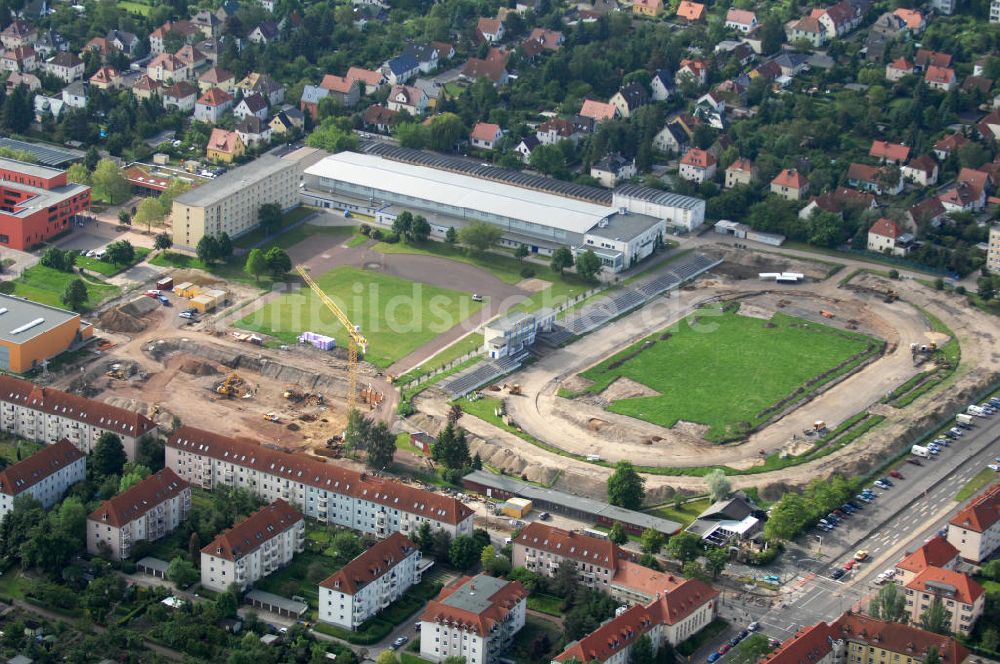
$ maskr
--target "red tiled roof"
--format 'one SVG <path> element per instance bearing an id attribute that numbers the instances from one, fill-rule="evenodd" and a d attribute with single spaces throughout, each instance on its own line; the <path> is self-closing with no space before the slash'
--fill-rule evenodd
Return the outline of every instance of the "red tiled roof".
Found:
<path id="1" fill-rule="evenodd" d="M 538 522 L 533 522 L 524 528 L 514 541 L 515 545 L 519 545 L 551 553 L 583 563 L 598 565 L 608 569 L 616 569 L 616 561 L 627 556 L 617 545 L 610 541 L 575 532 L 568 531 Z"/>
<path id="2" fill-rule="evenodd" d="M 916 573 L 920 572 L 929 567 L 943 567 L 953 560 L 958 556 L 958 550 L 943 537 L 935 536 L 915 551 L 907 555 L 896 564 L 897 568 Z"/>
<path id="3" fill-rule="evenodd" d="M 327 90 L 343 94 L 348 94 L 356 84 L 358 80 L 343 76 L 328 74 L 323 77 L 319 87 Z"/>
<path id="4" fill-rule="evenodd" d="M 395 531 L 389 537 L 376 543 L 318 585 L 350 595 L 354 595 L 364 586 L 380 578 L 409 556 L 416 552 L 416 545 L 404 535 Z"/>
<path id="5" fill-rule="evenodd" d="M 41 481 L 78 460 L 85 458 L 85 454 L 79 450 L 71 443 L 64 438 L 53 444 L 47 445 L 34 454 L 0 471 L 0 492 L 12 496 L 16 496 Z"/>
<path id="6" fill-rule="evenodd" d="M 901 162 L 905 162 L 909 158 L 910 149 L 908 146 L 886 142 L 881 140 L 874 140 L 870 149 L 869 156 L 877 158 Z"/>
<path id="7" fill-rule="evenodd" d="M 211 542 L 201 549 L 202 553 L 235 561 L 260 547 L 265 542 L 279 535 L 303 520 L 303 516 L 284 500 L 278 499 L 263 507 L 229 529 L 220 534 Z"/>
<path id="8" fill-rule="evenodd" d="M 365 125 L 384 125 L 392 124 L 396 118 L 397 112 L 386 107 L 375 104 L 373 104 L 364 111 L 362 119 Z"/>
<path id="9" fill-rule="evenodd" d="M 914 67 L 913 63 L 909 62 L 906 58 L 900 57 L 889 65 L 892 69 L 900 71 L 908 72 L 912 73 Z"/>
<path id="10" fill-rule="evenodd" d="M 124 492 L 104 502 L 88 516 L 90 520 L 108 524 L 115 527 L 120 527 L 141 517 L 158 505 L 179 495 L 190 487 L 189 483 L 181 479 L 170 468 L 164 468 L 131 487 Z"/>
<path id="11" fill-rule="evenodd" d="M 922 11 L 903 8 L 898 8 L 892 13 L 896 16 L 903 20 L 909 29 L 914 30 L 919 30 L 924 20 Z"/>
<path id="12" fill-rule="evenodd" d="M 180 81 L 166 88 L 163 92 L 164 99 L 165 98 L 169 97 L 177 99 L 182 99 L 197 95 L 197 89 L 194 85 L 187 81 Z"/>
<path id="13" fill-rule="evenodd" d="M 706 65 L 702 60 L 688 59 L 685 58 L 680 61 L 679 66 L 679 71 L 688 68 L 691 72 L 697 76 L 701 76 L 707 69 Z"/>
<path id="14" fill-rule="evenodd" d="M 704 150 L 698 149 L 690 149 L 680 160 L 680 164 L 702 169 L 706 169 L 716 164 L 716 158 L 710 153 Z"/>
<path id="15" fill-rule="evenodd" d="M 969 651 L 953 639 L 920 629 L 893 622 L 885 622 L 860 614 L 846 613 L 832 624 L 837 630 L 834 640 L 839 637 L 857 643 L 876 645 L 880 648 L 910 657 L 915 661 L 922 661 L 931 647 L 936 648 L 943 664 L 960 664 L 969 655 Z"/>
<path id="16" fill-rule="evenodd" d="M 830 18 L 836 26 L 840 26 L 849 22 L 855 15 L 855 10 L 852 4 L 845 0 L 841 1 L 821 11 L 821 15 L 824 11 Z"/>
<path id="17" fill-rule="evenodd" d="M 234 74 L 224 69 L 217 67 L 210 67 L 198 80 L 208 83 L 218 84 L 228 80 L 234 80 Z"/>
<path id="18" fill-rule="evenodd" d="M 877 220 L 869 229 L 869 233 L 894 239 L 898 238 L 902 233 L 900 226 L 894 221 L 884 217 Z"/>
<path id="19" fill-rule="evenodd" d="M 682 0 L 677 9 L 677 16 L 685 19 L 689 21 L 699 21 L 704 18 L 706 10 L 705 5 L 701 3 L 693 2 L 689 0 Z"/>
<path id="20" fill-rule="evenodd" d="M 977 197 L 983 193 L 989 181 L 990 177 L 986 172 L 970 168 L 962 167 L 956 179 L 957 182 L 967 184 L 973 191 Z"/>
<path id="21" fill-rule="evenodd" d="M 948 151 L 954 150 L 968 143 L 968 139 L 961 133 L 954 133 L 943 137 L 936 142 L 933 146 L 935 150 Z"/>
<path id="22" fill-rule="evenodd" d="M 1000 521 L 1000 483 L 996 483 L 987 489 L 964 508 L 948 523 L 960 528 L 982 533 Z"/>
<path id="23" fill-rule="evenodd" d="M 752 25 L 756 17 L 753 11 L 732 8 L 728 10 L 726 17 L 726 22 L 731 22 L 736 24 L 749 26 Z"/>
<path id="24" fill-rule="evenodd" d="M 502 27 L 502 21 L 497 18 L 479 18 L 477 25 L 477 31 L 483 35 L 496 35 Z"/>
<path id="25" fill-rule="evenodd" d="M 932 594 L 940 590 L 942 585 L 954 588 L 954 599 L 965 604 L 974 604 L 983 593 L 985 589 L 967 574 L 937 567 L 928 567 L 922 571 L 906 585 L 906 588 L 925 593 Z"/>
<path id="26" fill-rule="evenodd" d="M 754 165 L 751 160 L 743 158 L 737 158 L 727 167 L 726 171 L 743 172 L 750 172 L 754 169 Z"/>
<path id="27" fill-rule="evenodd" d="M 416 106 L 423 94 L 422 90 L 413 86 L 400 85 L 396 85 L 392 87 L 389 95 L 389 99 L 398 102 L 397 97 L 401 94 L 405 95 L 406 103 L 407 105 Z"/>
<path id="28" fill-rule="evenodd" d="M 228 131 L 223 128 L 216 127 L 212 129 L 207 147 L 211 150 L 223 153 L 234 153 L 237 143 L 240 140 L 238 134 L 234 131 Z"/>
<path id="29" fill-rule="evenodd" d="M 199 98 L 197 103 L 209 106 L 219 106 L 232 101 L 233 97 L 220 88 L 213 87 L 208 90 Z"/>
<path id="30" fill-rule="evenodd" d="M 906 166 L 906 168 L 921 171 L 930 175 L 937 167 L 937 162 L 929 155 L 924 154 L 914 158 Z"/>
<path id="31" fill-rule="evenodd" d="M 950 68 L 931 65 L 927 67 L 925 75 L 925 81 L 931 83 L 948 84 L 953 83 L 956 79 L 955 72 Z"/>
<path id="32" fill-rule="evenodd" d="M 505 70 L 505 60 L 501 58 L 488 59 L 484 60 L 477 58 L 469 58 L 463 68 L 462 74 L 468 78 L 473 79 L 484 77 L 494 83 L 501 81 Z"/>
<path id="33" fill-rule="evenodd" d="M 818 207 L 826 211 L 839 214 L 847 207 L 853 205 L 871 208 L 876 200 L 874 195 L 845 187 L 839 187 L 835 190 L 812 198 L 810 202 L 815 202 Z"/>
<path id="34" fill-rule="evenodd" d="M 174 71 L 186 68 L 186 66 L 175 55 L 168 53 L 161 53 L 154 58 L 147 66 L 147 69 L 152 68 L 161 67 L 168 71 Z"/>
<path id="35" fill-rule="evenodd" d="M 41 387 L 29 382 L 6 375 L 0 375 L 0 401 L 16 404 L 53 415 L 64 417 L 95 427 L 121 435 L 138 438 L 156 428 L 155 423 L 139 413 L 68 393 L 49 387 Z"/>
<path id="36" fill-rule="evenodd" d="M 90 78 L 91 82 L 111 83 L 114 79 L 118 78 L 118 72 L 114 67 L 108 66 L 101 66 Z"/>
<path id="37" fill-rule="evenodd" d="M 527 39 L 529 41 L 539 43 L 545 50 L 559 50 L 563 39 L 563 32 L 536 27 L 532 31 Z"/>
<path id="38" fill-rule="evenodd" d="M 804 16 L 793 25 L 793 29 L 803 32 L 818 34 L 824 32 L 825 28 L 816 17 L 810 16 Z"/>
<path id="39" fill-rule="evenodd" d="M 346 78 L 359 81 L 367 85 L 378 86 L 381 82 L 383 77 L 381 73 L 363 68 L 351 66 L 347 71 Z"/>
<path id="40" fill-rule="evenodd" d="M 480 577 L 466 577 L 461 578 L 452 585 L 442 589 L 437 598 L 429 602 L 421 617 L 421 621 L 449 623 L 466 631 L 470 631 L 482 636 L 488 635 L 494 626 L 501 622 L 515 605 L 527 597 L 527 590 L 517 581 L 509 582 L 489 597 L 490 605 L 479 614 L 444 603 L 446 599 L 456 593 L 471 593 L 475 591 L 475 583 Z"/>
<path id="41" fill-rule="evenodd" d="M 486 142 L 496 140 L 501 130 L 498 124 L 478 122 L 470 133 L 470 139 L 473 139 Z"/>
<path id="42" fill-rule="evenodd" d="M 537 127 L 537 132 L 546 133 L 553 131 L 559 136 L 565 138 L 572 136 L 574 132 L 572 124 L 568 121 L 560 118 L 553 118 L 544 122 Z"/>
<path id="43" fill-rule="evenodd" d="M 260 446 L 259 444 L 185 426 L 176 431 L 167 441 L 166 446 L 214 458 L 281 477 L 294 478 L 307 485 L 370 501 L 440 522 L 457 525 L 473 514 L 472 510 L 457 499 L 394 481 L 375 477 L 303 455 L 290 454 Z"/>
<path id="44" fill-rule="evenodd" d="M 189 66 L 193 66 L 197 63 L 204 61 L 206 57 L 196 48 L 189 44 L 184 44 L 174 55 L 183 63 Z"/>
<path id="45" fill-rule="evenodd" d="M 803 175 L 795 169 L 784 169 L 772 180 L 772 184 L 794 189 L 800 189 L 806 186 L 808 182 L 804 175 Z"/>
<path id="46" fill-rule="evenodd" d="M 877 182 L 881 172 L 880 168 L 866 164 L 852 163 L 849 167 L 847 175 L 850 180 L 861 182 L 868 182 L 873 183 Z"/>
<path id="47" fill-rule="evenodd" d="M 153 79 L 147 75 L 144 74 L 138 78 L 132 88 L 133 90 L 144 91 L 142 90 L 155 91 L 162 88 L 162 84 L 157 80 Z"/>
<path id="48" fill-rule="evenodd" d="M 613 119 L 618 111 L 614 105 L 585 98 L 580 111 L 579 115 L 590 118 L 598 122 Z"/>
<path id="49" fill-rule="evenodd" d="M 908 213 L 915 223 L 919 223 L 937 218 L 945 214 L 945 210 L 939 198 L 933 196 L 909 208 Z"/>
<path id="50" fill-rule="evenodd" d="M 837 637 L 838 630 L 833 625 L 821 622 L 812 626 L 804 628 L 791 638 L 786 640 L 775 650 L 761 660 L 761 664 L 800 664 L 804 662 L 814 662 L 820 660 L 829 653 L 832 647 L 831 640 Z"/>
<path id="51" fill-rule="evenodd" d="M 922 67 L 931 66 L 946 67 L 950 67 L 953 57 L 949 54 L 937 52 L 926 49 L 918 49 L 915 58 L 915 64 Z"/>
<path id="52" fill-rule="evenodd" d="M 623 558 L 618 561 L 618 566 L 612 581 L 614 585 L 645 593 L 652 597 L 661 594 L 671 593 L 688 581 L 684 578 L 676 576 L 667 572 L 660 572 Z"/>

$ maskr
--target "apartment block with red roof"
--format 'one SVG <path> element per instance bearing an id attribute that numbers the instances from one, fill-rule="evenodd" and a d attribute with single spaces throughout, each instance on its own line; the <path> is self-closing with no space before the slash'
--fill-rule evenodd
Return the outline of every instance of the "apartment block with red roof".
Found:
<path id="1" fill-rule="evenodd" d="M 513 541 L 512 560 L 513 567 L 522 567 L 552 578 L 563 560 L 570 560 L 576 564 L 579 581 L 585 586 L 610 593 L 611 582 L 617 571 L 619 561 L 627 558 L 628 554 L 611 541 L 572 531 L 568 531 L 538 522 L 532 522 L 522 530 Z"/>
<path id="2" fill-rule="evenodd" d="M 958 550 L 942 536 L 935 536 L 911 553 L 907 553 L 895 566 L 895 581 L 905 586 L 918 574 L 931 567 L 954 570 L 958 562 L 959 554 Z"/>
<path id="3" fill-rule="evenodd" d="M 982 615 L 985 603 L 985 592 L 982 586 L 965 573 L 934 567 L 927 567 L 905 584 L 906 608 L 912 624 L 917 625 L 932 603 L 939 599 L 950 614 L 950 632 L 957 634 L 969 634 L 978 618 Z"/>
<path id="4" fill-rule="evenodd" d="M 51 388 L 38 386 L 31 382 L 0 374 L 0 430 L 35 441 L 49 443 L 66 439 L 85 454 L 92 450 L 101 434 L 105 432 L 115 433 L 121 439 L 128 459 L 135 460 L 137 440 L 142 437 L 156 432 L 157 427 L 154 422 L 139 413 Z"/>
<path id="5" fill-rule="evenodd" d="M 351 630 L 357 629 L 360 625 L 386 608 L 393 602 L 401 598 L 411 586 L 420 582 L 422 578 L 423 562 L 422 554 L 412 541 L 400 533 L 394 533 L 362 553 L 319 584 L 319 620 Z"/>
<path id="6" fill-rule="evenodd" d="M 70 486 L 85 479 L 86 475 L 86 456 L 71 443 L 63 439 L 0 471 L 0 518 L 12 510 L 15 498 L 24 495 L 30 495 L 36 499 L 47 509 L 59 501 Z"/>
<path id="7" fill-rule="evenodd" d="M 218 536 L 201 550 L 201 586 L 223 593 L 233 584 L 242 590 L 290 563 L 295 554 L 304 550 L 305 526 L 304 516 L 283 500 L 279 499 L 255 512 Z"/>
<path id="8" fill-rule="evenodd" d="M 963 560 L 977 564 L 986 560 L 1000 548 L 1000 483 L 995 483 L 980 494 L 956 514 L 949 523 L 947 539 L 958 551 Z"/>
<path id="9" fill-rule="evenodd" d="M 168 439 L 165 450 L 166 466 L 194 485 L 209 490 L 219 486 L 234 486 L 249 490 L 267 501 L 288 500 L 309 517 L 323 522 L 385 537 L 392 533 L 415 534 L 425 522 L 434 530 L 444 530 L 454 537 L 473 534 L 473 511 L 457 499 L 298 454 L 289 454 L 262 446 L 254 441 L 233 438 L 189 427 L 181 427 Z"/>
<path id="10" fill-rule="evenodd" d="M 431 661 L 439 662 L 450 657 L 461 657 L 468 664 L 486 664 L 497 661 L 499 655 L 509 647 L 515 635 L 525 625 L 527 590 L 517 581 L 510 581 L 481 574 L 474 577 L 463 577 L 441 590 L 437 598 L 428 603 L 421 617 L 420 656 Z"/>
<path id="11" fill-rule="evenodd" d="M 136 543 L 142 541 L 155 541 L 174 531 L 188 517 L 191 507 L 191 492 L 189 483 L 181 479 L 170 468 L 164 468 L 102 504 L 89 515 L 87 525 L 87 551 L 93 555 L 101 555 L 116 561 L 129 558 Z"/>

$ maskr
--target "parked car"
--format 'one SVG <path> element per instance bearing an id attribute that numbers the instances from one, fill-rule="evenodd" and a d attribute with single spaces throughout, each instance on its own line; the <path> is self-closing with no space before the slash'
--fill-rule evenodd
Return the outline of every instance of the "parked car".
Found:
<path id="1" fill-rule="evenodd" d="M 988 468 L 993 471 L 996 472 L 1000 472 L 1000 465 L 996 464 L 988 464 Z"/>
<path id="2" fill-rule="evenodd" d="M 713 652 L 708 655 L 707 660 L 708 664 L 712 664 L 721 658 L 721 655 L 717 652 Z"/>
<path id="3" fill-rule="evenodd" d="M 859 549 L 855 554 L 854 559 L 859 562 L 866 560 L 869 556 L 869 552 L 863 549 Z"/>
<path id="4" fill-rule="evenodd" d="M 477 302 L 481 302 L 483 301 L 483 297 L 477 293 L 473 293 L 471 297 L 472 301 Z"/>
<path id="5" fill-rule="evenodd" d="M 852 570 L 857 563 L 857 561 L 853 559 L 851 559 L 846 562 L 843 567 L 844 571 L 848 571 Z"/>
<path id="6" fill-rule="evenodd" d="M 904 479 L 903 475 L 897 470 L 893 469 L 889 473 L 891 477 L 902 480 L 903 479 Z"/>
<path id="7" fill-rule="evenodd" d="M 881 480 L 878 480 L 874 482 L 874 486 L 881 489 L 885 490 L 889 488 L 890 487 L 886 483 Z"/>
<path id="8" fill-rule="evenodd" d="M 751 632 L 755 632 L 759 630 L 760 626 L 759 622 L 755 621 L 752 621 L 747 627 L 747 629 Z"/>
<path id="9" fill-rule="evenodd" d="M 881 481 L 889 486 L 894 486 L 894 484 L 891 479 L 887 476 L 879 479 L 881 480 Z"/>
<path id="10" fill-rule="evenodd" d="M 914 457 L 911 457 L 907 459 L 907 463 L 909 463 L 918 466 L 922 466 L 922 462 L 918 459 Z"/>
<path id="11" fill-rule="evenodd" d="M 846 570 L 841 568 L 836 568 L 831 573 L 831 578 L 835 580 L 839 580 L 841 578 L 846 574 Z"/>
<path id="12" fill-rule="evenodd" d="M 727 643 L 728 644 L 724 644 L 719 648 L 718 652 L 720 656 L 724 655 L 731 650 L 732 646 L 731 646 Z"/>
<path id="13" fill-rule="evenodd" d="M 189 320 L 194 318 L 194 314 L 184 311 L 183 311 L 178 314 L 178 316 L 182 318 L 189 319 Z"/>
<path id="14" fill-rule="evenodd" d="M 401 647 L 406 644 L 410 639 L 406 636 L 400 636 L 392 642 L 392 648 L 397 649 Z"/>
<path id="15" fill-rule="evenodd" d="M 167 306 L 171 305 L 169 300 L 166 296 L 160 295 L 159 294 L 158 299 L 161 303 L 163 306 Z"/>

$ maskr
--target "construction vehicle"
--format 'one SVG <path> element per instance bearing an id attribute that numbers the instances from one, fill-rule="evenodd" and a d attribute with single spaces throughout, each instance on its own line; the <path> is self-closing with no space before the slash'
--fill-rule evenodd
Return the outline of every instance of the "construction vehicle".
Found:
<path id="1" fill-rule="evenodd" d="M 831 319 L 835 317 L 833 313 L 829 311 L 825 310 L 821 310 L 820 313 L 822 317 L 826 318 Z"/>
<path id="2" fill-rule="evenodd" d="M 112 365 L 106 373 L 107 376 L 115 379 L 124 380 L 127 378 L 126 372 L 125 372 L 120 364 L 117 363 Z"/>
<path id="3" fill-rule="evenodd" d="M 272 412 L 268 412 L 263 416 L 265 420 L 276 423 L 280 423 L 280 419 L 278 415 Z"/>
<path id="4" fill-rule="evenodd" d="M 249 398 L 252 394 L 250 389 L 246 382 L 235 371 L 230 373 L 222 383 L 216 388 L 216 392 L 221 395 L 229 397 L 232 396 L 239 398 Z"/>
<path id="5" fill-rule="evenodd" d="M 357 404 L 357 386 L 359 367 L 358 350 L 363 354 L 367 352 L 367 339 L 360 333 L 360 326 L 354 325 L 347 316 L 310 276 L 304 265 L 298 265 L 296 270 L 306 283 L 316 294 L 324 304 L 345 328 L 349 336 L 348 353 L 348 373 L 347 404 L 349 412 L 355 409 Z"/>

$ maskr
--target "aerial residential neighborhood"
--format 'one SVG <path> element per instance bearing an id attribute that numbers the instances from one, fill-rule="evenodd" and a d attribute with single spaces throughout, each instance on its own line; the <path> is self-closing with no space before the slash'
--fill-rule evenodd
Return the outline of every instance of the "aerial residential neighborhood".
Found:
<path id="1" fill-rule="evenodd" d="M 198 4 L 129 0 L 73 3 L 27 0 L 0 7 L 0 579 L 0 662 L 452 664 L 985 664 L 1000 660 L 1000 218 L 1000 2 L 847 0 L 807 3 L 629 0 L 438 0 L 211 0 Z"/>

